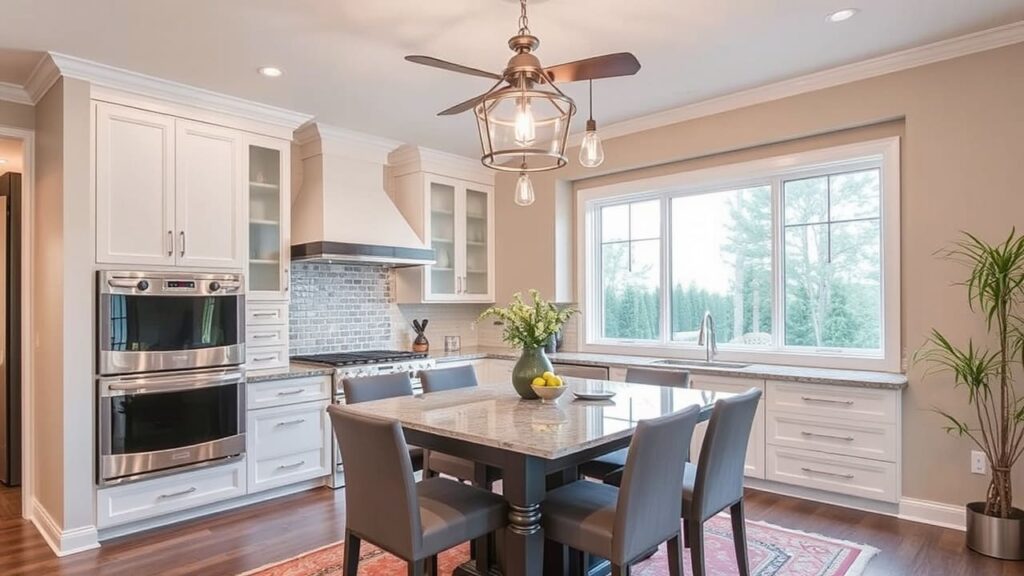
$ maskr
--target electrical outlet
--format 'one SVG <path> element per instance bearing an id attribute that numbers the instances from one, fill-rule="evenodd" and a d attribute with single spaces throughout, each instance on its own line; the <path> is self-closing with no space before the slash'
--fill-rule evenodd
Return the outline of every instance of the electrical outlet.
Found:
<path id="1" fill-rule="evenodd" d="M 986 469 L 987 461 L 984 453 L 974 449 L 971 453 L 971 472 L 974 474 L 986 474 Z"/>

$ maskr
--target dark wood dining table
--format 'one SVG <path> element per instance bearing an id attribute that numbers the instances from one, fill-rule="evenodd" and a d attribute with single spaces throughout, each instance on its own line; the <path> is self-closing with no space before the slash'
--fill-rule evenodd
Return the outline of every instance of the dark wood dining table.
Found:
<path id="1" fill-rule="evenodd" d="M 577 479 L 577 466 L 594 458 L 627 447 L 638 421 L 672 413 L 693 405 L 701 406 L 701 420 L 707 420 L 714 402 L 731 394 L 705 390 L 565 377 L 566 392 L 556 401 L 522 400 L 507 382 L 482 384 L 478 386 L 409 397 L 393 398 L 351 405 L 346 408 L 371 417 L 397 420 L 402 426 L 408 443 L 462 457 L 502 471 L 502 493 L 509 504 L 509 520 L 500 552 L 500 573 L 509 576 L 531 576 L 568 573 L 570 557 L 563 547 L 549 545 L 546 555 L 541 508 L 547 490 Z M 614 397 L 602 400 L 579 400 L 573 392 L 614 391 Z M 591 575 L 605 570 L 598 558 L 588 571 Z M 475 566 L 468 563 L 456 573 L 477 574 Z"/>

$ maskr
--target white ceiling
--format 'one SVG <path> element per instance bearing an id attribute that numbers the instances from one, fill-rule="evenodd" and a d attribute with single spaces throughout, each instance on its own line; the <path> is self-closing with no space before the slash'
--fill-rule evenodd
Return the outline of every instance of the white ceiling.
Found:
<path id="1" fill-rule="evenodd" d="M 490 81 L 414 65 L 401 59 L 405 54 L 420 53 L 499 72 L 510 55 L 505 42 L 516 30 L 517 6 L 515 0 L 334 0 L 264 0 L 92 1 L 3 0 L 0 9 L 3 26 L 0 49 L 55 51 L 314 115 L 325 123 L 473 156 L 479 152 L 471 116 L 436 118 L 436 112 L 485 90 Z M 627 2 L 604 0 L 544 0 L 530 9 L 531 30 L 543 40 L 538 55 L 546 66 L 609 52 L 632 51 L 644 65 L 637 77 L 603 80 L 595 84 L 596 119 L 608 124 L 756 86 L 1024 19 L 1024 0 L 647 0 Z M 0 50 L 0 81 L 23 83 L 31 69 L 25 53 Z M 826 13 L 849 6 L 860 7 L 860 15 L 842 24 L 825 23 Z M 584 105 L 576 122 L 585 120 L 585 83 L 570 85 L 566 91 Z M 284 77 L 270 80 L 255 73 L 264 64 L 284 68 Z"/>

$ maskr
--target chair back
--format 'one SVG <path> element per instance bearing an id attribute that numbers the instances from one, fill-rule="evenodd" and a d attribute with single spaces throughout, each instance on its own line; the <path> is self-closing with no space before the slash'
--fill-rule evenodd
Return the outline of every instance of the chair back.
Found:
<path id="1" fill-rule="evenodd" d="M 346 527 L 359 536 L 410 561 L 422 545 L 421 517 L 409 451 L 398 421 L 371 418 L 352 412 L 339 405 L 329 405 L 328 410 L 345 465 L 346 485 L 345 491 L 346 509 Z M 344 442 L 343 438 L 356 441 Z"/>
<path id="2" fill-rule="evenodd" d="M 438 392 L 449 390 L 479 386 L 474 366 L 468 365 L 455 367 L 420 371 L 418 375 L 421 381 L 424 393 Z"/>
<path id="3" fill-rule="evenodd" d="M 612 562 L 621 565 L 631 562 L 639 555 L 657 546 L 680 530 L 679 509 L 674 503 L 679 501 L 683 489 L 684 469 L 687 451 L 679 448 L 689 444 L 701 410 L 698 406 L 692 406 L 671 415 L 639 421 L 631 441 L 620 487 L 612 536 Z"/>
<path id="4" fill-rule="evenodd" d="M 388 398 L 413 395 L 412 383 L 408 373 L 396 373 L 391 374 L 351 378 L 343 378 L 342 383 L 346 404 L 352 404 Z"/>
<path id="5" fill-rule="evenodd" d="M 628 367 L 626 373 L 625 378 L 625 382 L 656 385 L 680 388 L 690 388 L 689 372 L 684 370 L 669 370 L 635 367 Z"/>
<path id="6" fill-rule="evenodd" d="M 694 486 L 693 503 L 693 516 L 704 520 L 742 499 L 745 460 L 751 428 L 762 392 L 758 389 L 754 388 L 735 396 L 718 400 L 714 406 L 701 449 Z"/>

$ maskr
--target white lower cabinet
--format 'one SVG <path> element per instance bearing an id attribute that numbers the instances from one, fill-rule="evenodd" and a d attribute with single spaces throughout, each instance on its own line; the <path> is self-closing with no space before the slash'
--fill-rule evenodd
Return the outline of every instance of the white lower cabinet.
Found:
<path id="1" fill-rule="evenodd" d="M 246 322 L 247 345 L 246 350 L 246 367 L 248 371 L 255 372 L 285 368 L 289 365 L 288 316 L 288 302 L 258 301 L 247 301 Z"/>
<path id="2" fill-rule="evenodd" d="M 896 463 L 838 455 L 809 450 L 791 449 L 769 445 L 767 449 L 767 480 L 875 500 L 898 502 Z"/>
<path id="3" fill-rule="evenodd" d="M 765 400 L 763 395 L 758 406 L 752 426 L 744 467 L 744 473 L 746 477 L 765 479 Z M 765 389 L 764 381 L 758 379 L 716 376 L 691 373 L 690 384 L 692 388 L 731 393 L 741 393 L 753 388 Z M 698 424 L 695 430 L 691 444 L 691 453 L 690 458 L 692 462 L 698 462 L 701 446 L 703 442 L 707 427 L 707 422 Z"/>
<path id="4" fill-rule="evenodd" d="M 512 373 L 515 362 L 510 360 L 496 359 L 487 359 L 483 371 L 486 375 L 486 382 L 507 382 L 511 385 Z M 482 376 L 478 373 L 478 377 Z"/>
<path id="5" fill-rule="evenodd" d="M 181 511 L 245 495 L 247 489 L 246 472 L 246 461 L 234 462 L 149 480 L 97 490 L 97 527 L 101 529 Z"/>
<path id="6" fill-rule="evenodd" d="M 248 488 L 250 493 L 326 476 L 330 473 L 331 461 L 330 423 L 326 411 L 329 401 L 326 397 L 313 401 L 290 403 L 313 394 L 323 394 L 324 387 L 321 381 L 330 377 L 257 382 L 250 384 L 249 392 L 260 404 L 275 403 L 279 405 L 250 410 L 247 418 Z"/>

